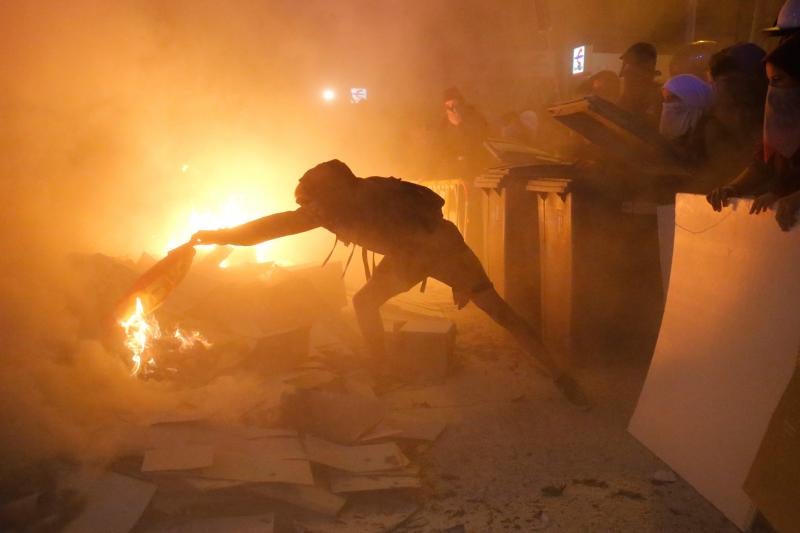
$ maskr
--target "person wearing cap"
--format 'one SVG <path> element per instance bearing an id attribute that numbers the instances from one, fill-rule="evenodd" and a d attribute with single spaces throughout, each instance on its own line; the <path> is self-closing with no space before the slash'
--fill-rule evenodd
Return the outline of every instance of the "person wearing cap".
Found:
<path id="1" fill-rule="evenodd" d="M 482 145 L 488 131 L 488 123 L 484 116 L 473 106 L 468 103 L 459 88 L 451 87 L 446 90 L 443 95 L 444 115 L 440 126 L 439 163 L 439 173 L 451 178 L 470 178 L 481 171 L 486 162 L 486 153 Z"/>
<path id="2" fill-rule="evenodd" d="M 654 79 L 661 73 L 656 69 L 657 57 L 656 47 L 649 43 L 640 42 L 633 45 L 620 57 L 622 64 L 621 70 L 619 75 L 622 80 L 622 92 L 619 102 L 621 108 L 653 124 L 658 122 L 661 112 L 661 99 L 660 88 Z"/>
<path id="3" fill-rule="evenodd" d="M 703 138 L 703 128 L 709 112 L 713 104 L 713 91 L 708 84 L 696 76 L 689 74 L 682 74 L 669 79 L 662 89 L 662 110 L 659 126 L 659 131 L 663 137 L 670 141 L 684 162 L 690 165 L 697 165 L 704 161 L 706 156 Z"/>
<path id="4" fill-rule="evenodd" d="M 782 41 L 800 29 L 800 0 L 786 0 L 779 12 L 776 22 L 772 27 L 765 28 L 763 31 L 768 35 L 777 37 L 781 37 Z"/>
<path id="5" fill-rule="evenodd" d="M 707 197 L 714 209 L 718 211 L 727 204 L 728 198 L 736 196 L 757 195 L 749 212 L 756 214 L 775 206 L 777 224 L 784 230 L 790 229 L 797 222 L 797 212 L 800 207 L 800 33 L 796 32 L 787 38 L 764 59 L 769 85 L 765 104 L 762 143 L 752 164 L 731 183 L 715 190 Z"/>

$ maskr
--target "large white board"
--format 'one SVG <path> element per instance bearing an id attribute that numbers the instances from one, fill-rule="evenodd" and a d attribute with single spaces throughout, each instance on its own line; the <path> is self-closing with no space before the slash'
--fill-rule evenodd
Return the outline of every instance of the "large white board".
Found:
<path id="1" fill-rule="evenodd" d="M 784 233 L 778 227 L 772 210 L 758 216 L 748 215 L 751 201 L 739 201 L 715 214 L 702 196 L 679 194 L 676 204 L 676 225 L 673 260 L 666 304 L 656 349 L 629 431 L 691 484 L 742 530 L 751 524 L 755 510 L 742 488 L 771 416 L 793 372 L 800 342 L 800 227 Z"/>

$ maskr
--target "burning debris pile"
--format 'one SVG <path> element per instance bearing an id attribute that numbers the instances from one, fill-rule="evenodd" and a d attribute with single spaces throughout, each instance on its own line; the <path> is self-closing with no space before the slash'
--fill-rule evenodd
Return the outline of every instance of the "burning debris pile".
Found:
<path id="1" fill-rule="evenodd" d="M 157 385 L 174 396 L 172 404 L 149 413 L 146 421 L 133 423 L 130 440 L 109 460 L 95 465 L 69 458 L 51 459 L 26 467 L 1 483 L 0 521 L 18 531 L 258 531 L 387 531 L 409 520 L 418 508 L 420 491 L 426 490 L 419 459 L 444 429 L 444 423 L 396 412 L 377 396 L 364 359 L 358 355 L 357 336 L 343 312 L 346 296 L 340 265 L 305 268 L 284 268 L 271 264 L 219 267 L 227 252 L 221 248 L 199 256 L 185 279 L 156 312 L 147 313 L 148 301 L 137 295 L 123 319 L 109 312 L 143 271 L 148 271 L 155 262 L 146 257 L 134 265 L 100 255 L 73 258 L 94 301 L 80 319 L 83 333 L 101 339 L 108 354 L 115 354 L 130 368 L 131 380 L 143 386 Z M 401 323 L 388 329 L 399 332 Z"/>

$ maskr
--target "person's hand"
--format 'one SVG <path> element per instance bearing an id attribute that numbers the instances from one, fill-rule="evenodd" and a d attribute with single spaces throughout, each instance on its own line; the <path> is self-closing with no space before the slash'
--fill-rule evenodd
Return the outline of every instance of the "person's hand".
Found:
<path id="1" fill-rule="evenodd" d="M 765 193 L 755 198 L 752 204 L 749 214 L 758 214 L 762 212 L 766 212 L 769 208 L 779 200 L 779 198 L 776 194 L 772 193 Z"/>
<path id="2" fill-rule="evenodd" d="M 225 232 L 224 230 L 202 230 L 195 233 L 191 238 L 191 242 L 196 245 L 208 245 L 212 244 L 221 245 L 227 244 Z"/>
<path id="3" fill-rule="evenodd" d="M 723 186 L 715 189 L 705 197 L 709 203 L 710 203 L 714 211 L 721 211 L 722 207 L 727 206 L 729 198 L 735 196 L 736 193 L 734 188 L 730 186 Z"/>
<path id="4" fill-rule="evenodd" d="M 797 221 L 797 213 L 800 208 L 800 194 L 794 193 L 777 201 L 776 210 L 776 220 L 783 231 L 787 231 L 793 227 Z"/>

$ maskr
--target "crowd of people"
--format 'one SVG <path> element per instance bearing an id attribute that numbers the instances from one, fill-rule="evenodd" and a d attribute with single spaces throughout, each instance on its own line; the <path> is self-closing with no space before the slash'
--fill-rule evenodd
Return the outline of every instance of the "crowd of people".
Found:
<path id="1" fill-rule="evenodd" d="M 583 80 L 576 89 L 579 95 L 597 97 L 615 104 L 634 119 L 654 127 L 671 147 L 672 154 L 692 178 L 684 181 L 673 192 L 705 193 L 714 209 L 720 210 L 730 197 L 754 195 L 753 214 L 775 207 L 780 228 L 789 229 L 795 222 L 800 202 L 800 34 L 795 12 L 785 7 L 779 16 L 777 27 L 766 30 L 780 38 L 770 53 L 753 43 L 740 43 L 723 48 L 713 41 L 697 41 L 672 56 L 667 81 L 659 83 L 658 52 L 654 45 L 642 41 L 633 45 L 622 55 L 619 73 L 604 69 Z M 489 136 L 537 147 L 541 138 L 539 117 L 534 109 L 506 113 L 493 125 L 454 87 L 445 91 L 440 150 L 449 167 L 449 174 L 464 176 L 475 175 L 485 168 L 487 155 L 482 146 L 483 140 Z"/>

